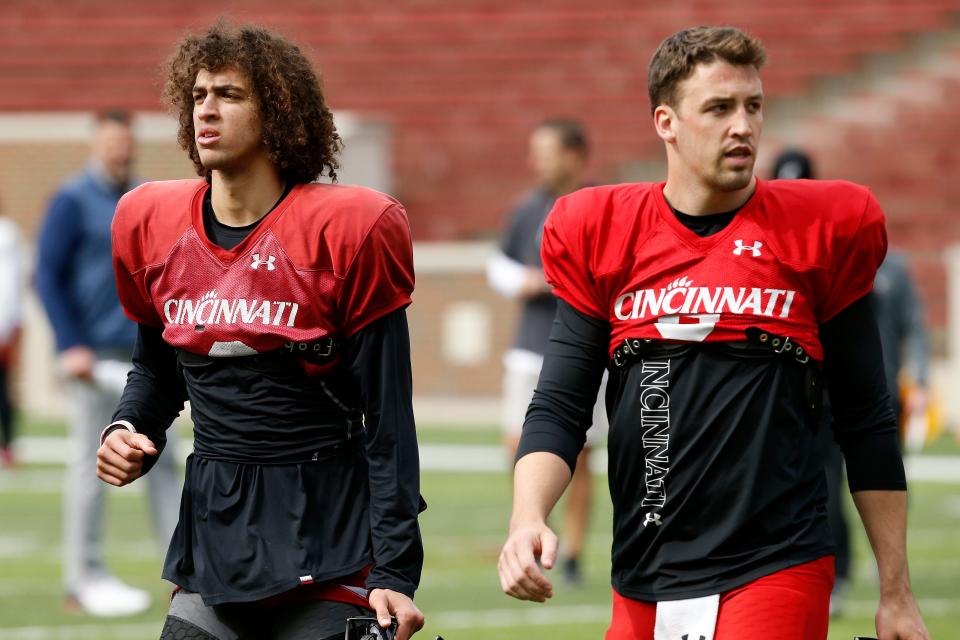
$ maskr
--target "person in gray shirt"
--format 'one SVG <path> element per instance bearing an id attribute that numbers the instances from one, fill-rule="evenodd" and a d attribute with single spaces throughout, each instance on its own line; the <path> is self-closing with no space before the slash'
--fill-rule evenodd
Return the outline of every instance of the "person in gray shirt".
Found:
<path id="1" fill-rule="evenodd" d="M 514 343 L 504 356 L 504 377 L 502 403 L 502 425 L 505 445 L 511 464 L 515 457 L 525 415 L 535 389 L 558 303 L 544 277 L 540 251 L 544 223 L 557 198 L 586 186 L 584 179 L 589 149 L 584 129 L 578 121 L 566 119 L 547 119 L 537 126 L 531 134 L 529 145 L 530 164 L 538 178 L 539 184 L 522 198 L 511 214 L 498 251 L 488 263 L 487 273 L 490 286 L 504 297 L 521 300 L 520 320 Z M 581 581 L 580 556 L 588 524 L 592 486 L 588 460 L 589 450 L 604 438 L 608 427 L 605 410 L 601 401 L 595 405 L 592 427 L 588 433 L 587 445 L 578 459 L 577 468 L 570 485 L 565 520 L 563 573 L 567 582 L 575 584 Z M 606 389 L 603 385 L 598 396 L 602 399 Z"/>
<path id="2" fill-rule="evenodd" d="M 882 345 L 886 380 L 896 414 L 901 420 L 901 434 L 904 435 L 907 419 L 926 410 L 929 369 L 929 348 L 927 331 L 923 319 L 923 308 L 909 271 L 906 257 L 900 251 L 890 250 L 878 271 L 875 281 L 873 303 Z M 912 384 L 904 395 L 899 392 L 900 377 L 903 372 Z"/>

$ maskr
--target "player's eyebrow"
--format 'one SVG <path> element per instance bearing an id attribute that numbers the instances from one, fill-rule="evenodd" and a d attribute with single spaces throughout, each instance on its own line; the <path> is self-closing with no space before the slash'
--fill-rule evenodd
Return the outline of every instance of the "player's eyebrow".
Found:
<path id="1" fill-rule="evenodd" d="M 702 106 L 704 107 L 716 104 L 732 103 L 737 101 L 737 96 L 729 95 L 715 95 L 709 97 L 702 102 Z M 750 95 L 743 99 L 746 102 L 752 102 L 763 101 L 764 96 L 762 92 L 761 92 Z"/>
<path id="2" fill-rule="evenodd" d="M 245 87 L 238 85 L 227 83 L 223 84 L 217 84 L 208 86 L 204 85 L 194 85 L 192 91 L 194 94 L 199 93 L 205 93 L 209 91 L 219 94 L 228 93 L 226 92 L 233 91 L 243 93 L 247 91 Z"/>

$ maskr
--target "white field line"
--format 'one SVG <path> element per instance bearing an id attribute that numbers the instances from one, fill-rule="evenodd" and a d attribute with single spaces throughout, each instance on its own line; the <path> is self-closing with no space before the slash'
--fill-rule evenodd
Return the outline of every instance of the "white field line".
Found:
<path id="1" fill-rule="evenodd" d="M 582 623 L 603 623 L 610 619 L 610 605 L 543 606 L 538 604 L 522 608 L 452 611 L 428 614 L 428 625 L 432 633 L 445 633 L 449 630 L 543 626 Z M 162 621 L 153 622 L 118 624 L 85 624 L 54 626 L 37 626 L 0 628 L 0 640 L 127 640 L 132 637 L 158 634 Z M 960 599 L 923 599 L 918 603 L 925 615 L 937 617 L 955 613 L 960 607 Z M 870 618 L 875 613 L 876 603 L 868 600 L 847 601 L 844 605 L 844 615 Z"/>
<path id="2" fill-rule="evenodd" d="M 55 626 L 35 626 L 0 629 L 0 639 L 5 640 L 124 640 L 133 637 L 158 636 L 162 627 L 162 620 L 150 623 L 118 624 L 114 625 L 104 624 L 90 624 Z"/>
<path id="3" fill-rule="evenodd" d="M 506 472 L 508 463 L 503 449 L 495 445 L 468 445 L 422 444 L 420 448 L 421 468 L 426 471 L 467 472 Z M 905 462 L 909 480 L 927 482 L 960 483 L 960 456 L 928 455 L 907 455 Z M 16 446 L 20 459 L 26 463 L 63 464 L 66 459 L 68 444 L 67 439 L 62 437 L 47 437 L 30 436 L 19 438 Z M 606 473 L 606 449 L 597 447 L 591 457 L 592 468 L 598 473 Z M 192 442 L 181 438 L 177 456 L 181 459 L 185 458 L 192 449 Z M 0 472 L 0 484 L 3 476 Z"/>

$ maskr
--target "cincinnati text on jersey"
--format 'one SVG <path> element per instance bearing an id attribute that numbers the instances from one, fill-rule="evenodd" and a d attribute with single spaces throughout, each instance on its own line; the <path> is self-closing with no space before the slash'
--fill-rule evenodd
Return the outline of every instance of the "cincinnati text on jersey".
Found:
<path id="1" fill-rule="evenodd" d="M 669 471 L 669 438 L 671 429 L 669 384 L 670 360 L 643 360 L 641 372 L 642 376 L 640 402 L 641 412 L 642 443 L 645 453 L 645 472 L 646 493 L 642 501 L 643 507 L 664 507 L 666 500 L 666 491 L 664 480 Z"/>
<path id="2" fill-rule="evenodd" d="M 188 324 L 193 325 L 238 324 L 255 324 L 294 327 L 299 307 L 295 302 L 237 298 L 218 298 L 215 291 L 210 291 L 197 300 L 187 299 L 167 299 L 163 306 L 164 317 L 168 325 Z"/>
<path id="3" fill-rule="evenodd" d="M 627 320 L 678 314 L 718 314 L 726 312 L 740 315 L 751 314 L 760 316 L 788 318 L 796 293 L 792 290 L 770 288 L 717 286 L 713 287 L 691 286 L 694 282 L 685 276 L 660 289 L 641 289 L 624 293 L 616 299 L 613 309 L 615 316 L 620 320 Z"/>

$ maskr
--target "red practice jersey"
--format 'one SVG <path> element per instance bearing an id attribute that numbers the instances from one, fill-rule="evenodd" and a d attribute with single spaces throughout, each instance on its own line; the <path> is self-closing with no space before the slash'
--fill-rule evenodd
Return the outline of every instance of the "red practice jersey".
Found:
<path id="1" fill-rule="evenodd" d="M 315 184 L 299 185 L 239 244 L 230 251 L 213 244 L 205 237 L 201 207 L 208 184 L 199 180 L 147 183 L 121 198 L 112 229 L 115 268 L 120 299 L 128 317 L 139 323 L 163 329 L 164 340 L 172 346 L 197 354 L 218 357 L 244 356 L 275 350 L 288 343 L 311 344 L 326 338 L 348 337 L 372 321 L 409 304 L 414 283 L 412 249 L 407 218 L 401 205 L 390 197 L 365 188 Z"/>
<path id="2" fill-rule="evenodd" d="M 586 314 L 612 323 L 610 352 L 627 337 L 684 342 L 743 341 L 745 328 L 756 326 L 799 343 L 814 359 L 822 360 L 823 352 L 818 337 L 819 326 L 872 289 L 874 275 L 886 252 L 884 215 L 868 189 L 848 182 L 791 180 L 767 182 L 757 179 L 756 192 L 725 229 L 709 237 L 700 237 L 677 221 L 663 195 L 664 184 L 628 184 L 583 189 L 559 200 L 546 224 L 542 250 L 546 276 L 558 296 Z"/>

